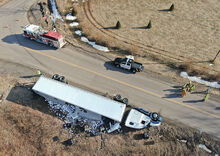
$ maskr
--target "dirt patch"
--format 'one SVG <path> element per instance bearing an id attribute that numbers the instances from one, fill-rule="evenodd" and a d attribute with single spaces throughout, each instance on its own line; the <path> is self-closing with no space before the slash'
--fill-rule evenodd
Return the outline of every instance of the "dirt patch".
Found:
<path id="1" fill-rule="evenodd" d="M 10 0 L 0 0 L 0 6 L 2 6 L 8 2 Z"/>

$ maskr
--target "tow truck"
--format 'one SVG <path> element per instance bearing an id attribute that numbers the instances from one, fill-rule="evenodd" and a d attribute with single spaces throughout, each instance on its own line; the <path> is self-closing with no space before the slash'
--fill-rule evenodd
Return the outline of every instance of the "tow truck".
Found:
<path id="1" fill-rule="evenodd" d="M 134 61 L 134 56 L 129 55 L 127 56 L 125 57 L 127 58 L 116 58 L 113 62 L 114 65 L 119 68 L 119 67 L 124 69 L 129 70 L 133 73 L 136 73 L 137 71 L 140 72 L 144 70 L 144 66 L 140 63 Z"/>
<path id="2" fill-rule="evenodd" d="M 41 43 L 57 48 L 59 48 L 63 47 L 66 43 L 66 42 L 63 35 L 57 32 L 50 30 L 51 31 L 46 30 L 39 26 L 31 24 L 27 25 L 23 28 L 23 36 Z"/>

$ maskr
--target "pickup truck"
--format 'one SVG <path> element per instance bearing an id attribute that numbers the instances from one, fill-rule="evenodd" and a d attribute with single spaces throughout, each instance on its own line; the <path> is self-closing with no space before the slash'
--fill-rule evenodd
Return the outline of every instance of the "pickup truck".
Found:
<path id="1" fill-rule="evenodd" d="M 138 72 L 143 71 L 144 67 L 142 64 L 134 61 L 134 56 L 129 55 L 127 56 L 125 57 L 127 58 L 116 58 L 113 62 L 113 64 L 117 67 L 118 67 L 129 70 L 134 73 L 136 73 L 138 70 Z"/>

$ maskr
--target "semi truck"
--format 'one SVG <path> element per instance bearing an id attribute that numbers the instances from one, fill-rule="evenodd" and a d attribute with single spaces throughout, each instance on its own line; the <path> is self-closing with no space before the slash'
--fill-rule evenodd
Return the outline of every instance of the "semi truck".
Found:
<path id="1" fill-rule="evenodd" d="M 51 31 L 46 30 L 39 26 L 31 24 L 27 25 L 23 28 L 23 36 L 41 43 L 48 45 L 52 47 L 58 48 L 62 48 L 66 43 L 66 42 L 63 35 L 57 32 L 50 30 Z"/>
<path id="2" fill-rule="evenodd" d="M 137 71 L 139 72 L 144 70 L 144 66 L 140 63 L 134 61 L 134 56 L 129 55 L 127 56 L 125 57 L 127 58 L 116 58 L 113 62 L 113 63 L 116 67 L 120 67 L 121 68 L 126 69 L 132 72 L 132 73 L 136 73 Z"/>
<path id="3" fill-rule="evenodd" d="M 101 132 L 106 132 L 110 133 L 116 131 L 121 132 L 122 125 L 132 129 L 143 129 L 155 126 L 160 126 L 162 119 L 158 113 L 154 112 L 150 112 L 145 110 L 141 108 L 135 108 L 131 106 L 128 106 L 128 100 L 122 100 L 118 93 L 114 100 L 82 89 L 65 83 L 65 82 L 60 80 L 62 76 L 55 74 L 52 79 L 45 77 L 42 75 L 35 84 L 32 89 L 36 93 L 45 98 L 46 101 L 48 101 L 49 107 L 61 118 L 66 122 L 70 122 L 71 125 L 75 126 L 79 125 L 87 132 L 92 133 L 92 135 L 97 135 Z"/>

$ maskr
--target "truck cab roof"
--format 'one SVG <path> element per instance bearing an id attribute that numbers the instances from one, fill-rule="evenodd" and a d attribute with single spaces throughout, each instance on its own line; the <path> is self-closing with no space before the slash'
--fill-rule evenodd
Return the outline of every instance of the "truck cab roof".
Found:
<path id="1" fill-rule="evenodd" d="M 130 55 L 127 55 L 126 58 L 132 60 L 134 60 L 134 56 Z"/>

